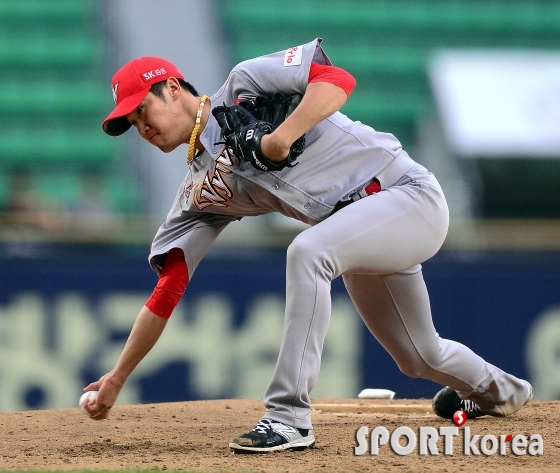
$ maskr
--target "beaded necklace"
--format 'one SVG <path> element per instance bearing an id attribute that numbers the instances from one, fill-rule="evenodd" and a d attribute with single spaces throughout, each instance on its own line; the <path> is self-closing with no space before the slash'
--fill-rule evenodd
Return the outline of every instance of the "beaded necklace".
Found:
<path id="1" fill-rule="evenodd" d="M 207 95 L 203 95 L 200 102 L 199 107 L 197 112 L 195 125 L 191 134 L 188 151 L 187 158 L 188 163 L 192 163 L 195 156 L 195 150 L 196 152 L 195 143 L 199 129 L 200 128 L 202 112 L 206 101 L 209 97 Z"/>

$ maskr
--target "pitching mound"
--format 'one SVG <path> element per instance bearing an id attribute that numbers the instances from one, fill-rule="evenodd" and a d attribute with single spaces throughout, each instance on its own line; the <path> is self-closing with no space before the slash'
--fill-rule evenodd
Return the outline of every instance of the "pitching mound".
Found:
<path id="1" fill-rule="evenodd" d="M 260 400 L 227 400 L 187 402 L 114 407 L 110 420 L 91 421 L 77 409 L 34 411 L 0 414 L 0 430 L 2 434 L 0 445 L 0 470 L 38 469 L 43 470 L 95 469 L 99 470 L 146 469 L 235 472 L 240 471 L 278 472 L 422 471 L 455 472 L 552 472 L 560 469 L 560 442 L 556 420 L 560 419 L 560 403 L 555 401 L 534 401 L 512 417 L 501 419 L 484 417 L 466 422 L 475 449 L 468 455 L 464 455 L 464 429 L 453 440 L 453 455 L 443 455 L 444 438 L 440 437 L 436 444 L 440 455 L 418 455 L 418 447 L 409 455 L 398 455 L 391 450 L 389 443 L 379 447 L 379 455 L 370 455 L 369 450 L 359 457 L 354 454 L 357 429 L 366 425 L 370 431 L 377 426 L 384 426 L 390 434 L 398 427 L 407 426 L 417 435 L 420 427 L 453 427 L 452 423 L 438 418 L 431 413 L 429 400 L 348 400 L 316 399 L 314 403 L 313 419 L 317 443 L 315 448 L 306 451 L 248 455 L 232 454 L 228 446 L 230 439 L 251 429 L 264 411 Z M 500 435 L 522 438 L 537 434 L 543 438 L 543 455 L 514 455 L 510 440 L 500 447 Z M 496 453 L 474 455 L 476 450 L 492 451 L 492 437 L 496 439 Z M 483 447 L 479 442 L 486 434 L 487 440 Z M 406 438 L 401 437 L 401 444 L 406 445 Z M 505 455 L 500 455 L 500 448 L 504 448 Z"/>

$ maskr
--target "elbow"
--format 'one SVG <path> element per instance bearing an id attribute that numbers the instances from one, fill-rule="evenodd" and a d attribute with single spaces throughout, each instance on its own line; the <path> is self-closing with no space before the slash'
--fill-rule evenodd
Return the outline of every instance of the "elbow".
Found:
<path id="1" fill-rule="evenodd" d="M 356 81 L 356 80 L 352 75 L 348 73 L 348 80 L 345 90 L 347 97 L 348 98 L 349 98 L 355 87 L 357 82 Z"/>

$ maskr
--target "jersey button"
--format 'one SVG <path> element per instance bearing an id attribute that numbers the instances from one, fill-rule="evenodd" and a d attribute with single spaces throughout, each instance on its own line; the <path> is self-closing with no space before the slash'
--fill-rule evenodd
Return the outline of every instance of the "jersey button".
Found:
<path id="1" fill-rule="evenodd" d="M 278 190 L 279 187 L 278 184 L 275 184 L 272 186 L 274 190 Z"/>
<path id="2" fill-rule="evenodd" d="M 311 206 L 311 204 L 307 203 L 303 205 L 305 206 L 304 207 L 305 209 L 309 209 Z"/>
<path id="3" fill-rule="evenodd" d="M 240 167 L 238 168 L 240 172 L 244 172 L 245 170 L 245 168 L 244 167 Z"/>

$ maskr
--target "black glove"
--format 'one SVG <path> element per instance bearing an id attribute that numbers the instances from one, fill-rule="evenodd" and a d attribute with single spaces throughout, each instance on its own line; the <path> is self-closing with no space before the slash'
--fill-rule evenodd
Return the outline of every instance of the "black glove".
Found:
<path id="1" fill-rule="evenodd" d="M 261 95 L 253 99 L 245 100 L 239 103 L 239 106 L 247 110 L 258 120 L 262 120 L 272 124 L 274 128 L 278 127 L 292 113 L 304 97 L 300 94 L 286 95 L 278 91 L 270 96 Z M 290 155 L 294 160 L 304 151 L 306 142 L 304 134 L 292 144 L 290 150 Z"/>
<path id="2" fill-rule="evenodd" d="M 244 101 L 237 105 L 215 107 L 212 112 L 222 130 L 223 135 L 226 144 L 238 158 L 250 162 L 252 166 L 261 171 L 279 171 L 287 167 L 292 167 L 296 165 L 295 161 L 305 148 L 305 136 L 300 137 L 291 147 L 288 157 L 281 162 L 277 163 L 270 160 L 262 153 L 261 144 L 262 135 L 269 134 L 293 111 L 301 99 L 301 95 L 288 97 L 278 93 L 270 97 L 260 96 L 254 99 Z"/>

